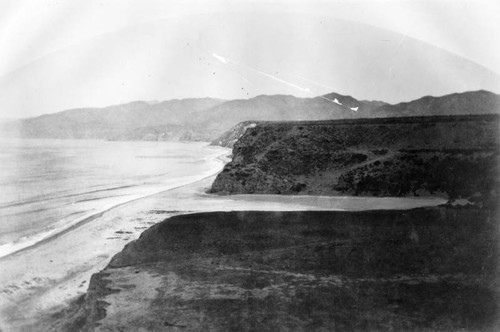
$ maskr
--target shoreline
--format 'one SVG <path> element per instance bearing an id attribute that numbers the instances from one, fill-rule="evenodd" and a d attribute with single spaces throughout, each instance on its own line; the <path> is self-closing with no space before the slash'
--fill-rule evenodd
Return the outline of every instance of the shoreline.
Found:
<path id="1" fill-rule="evenodd" d="M 146 230 L 167 218 L 201 212 L 228 211 L 290 211 L 321 210 L 336 211 L 343 210 L 342 203 L 357 201 L 349 210 L 389 209 L 396 202 L 407 202 L 407 206 L 401 206 L 402 210 L 422 206 L 423 198 L 389 198 L 357 197 L 307 196 L 259 195 L 246 195 L 222 196 L 205 192 L 219 171 L 187 184 L 178 186 L 123 203 L 101 212 L 35 245 L 7 256 L 0 258 L 0 262 L 8 272 L 2 277 L 3 287 L 0 291 L 0 312 L 8 314 L 3 319 L 2 325 L 14 329 L 21 329 L 27 324 L 44 320 L 65 307 L 84 293 L 87 289 L 91 275 L 100 271 L 106 267 L 112 257 L 121 251 L 124 245 L 135 240 Z M 231 151 L 225 151 L 214 158 L 220 161 L 222 167 Z M 445 202 L 437 198 L 431 198 L 427 204 L 434 207 Z M 30 266 L 30 271 L 24 271 L 22 266 Z M 92 222 L 100 218 L 99 223 Z M 18 308 L 21 302 L 23 309 Z M 22 259 L 21 265 L 17 260 Z"/>
<path id="2" fill-rule="evenodd" d="M 4 276 L 5 280 L 19 280 L 15 285 L 21 286 L 29 283 L 27 290 L 17 289 L 23 294 L 13 306 L 2 306 L 2 312 L 8 309 L 10 317 L 14 318 L 16 324 L 26 323 L 31 315 L 35 315 L 35 321 L 39 321 L 64 308 L 78 297 L 85 293 L 91 275 L 104 269 L 112 257 L 123 249 L 123 245 L 131 242 L 148 229 L 166 218 L 182 215 L 188 215 L 204 211 L 211 212 L 224 208 L 228 211 L 263 210 L 276 211 L 331 210 L 339 210 L 338 208 L 321 206 L 321 203 L 314 202 L 315 197 L 306 197 L 313 200 L 302 204 L 289 197 L 276 197 L 276 202 L 262 202 L 256 196 L 254 201 L 242 198 L 226 196 L 222 197 L 205 193 L 204 189 L 210 185 L 214 175 L 184 186 L 163 192 L 142 200 L 139 200 L 104 213 L 100 223 L 89 222 L 79 227 L 79 231 L 65 233 L 52 240 L 54 245 L 49 247 L 41 245 L 35 250 L 28 250 L 17 255 L 21 256 L 32 252 L 32 258 L 27 260 L 34 271 L 29 277 L 23 273 L 15 274 L 10 278 Z M 75 264 L 67 254 L 67 246 L 74 247 L 75 256 L 83 256 L 83 263 Z M 69 266 L 65 270 L 55 274 L 47 264 L 51 261 L 60 261 L 58 266 Z M 23 313 L 29 317 L 19 316 L 17 303 L 23 303 Z M 11 256 L 2 262 L 10 262 L 11 268 L 18 266 L 12 264 L 17 256 Z M 7 295 L 4 290 L 9 289 L 11 282 L 5 285 L 0 294 Z M 84 252 L 98 251 L 91 255 Z M 378 204 L 384 200 L 379 198 Z M 92 239 L 90 243 L 84 239 Z"/>
<path id="3" fill-rule="evenodd" d="M 69 232 L 73 231 L 86 224 L 92 221 L 101 217 L 106 213 L 114 209 L 116 209 L 122 206 L 139 200 L 148 198 L 165 192 L 194 184 L 215 176 L 218 172 L 215 173 L 190 183 L 180 185 L 170 188 L 161 190 L 157 192 L 151 193 L 144 196 L 138 197 L 125 202 L 119 203 L 103 210 L 86 217 L 72 225 L 67 228 L 63 229 L 58 232 L 43 239 L 33 244 L 27 246 L 18 250 L 11 252 L 5 255 L 0 257 L 0 264 L 4 258 L 10 257 L 28 250 L 34 249 L 39 246 L 50 242 Z"/>
<path id="4" fill-rule="evenodd" d="M 133 240 L 153 224 L 162 221 L 166 214 L 148 215 L 150 210 L 147 206 L 152 205 L 160 196 L 187 186 L 193 186 L 214 178 L 224 165 L 224 158 L 231 152 L 219 147 L 215 148 L 222 150 L 208 159 L 218 162 L 217 170 L 196 176 L 195 180 L 158 191 L 120 203 L 87 217 L 49 237 L 0 258 L 0 265 L 3 271 L 0 275 L 0 329 L 7 327 L 17 330 L 9 322 L 22 325 L 24 321 L 49 314 L 56 308 L 66 305 L 69 300 L 82 294 L 81 283 L 88 283 L 92 274 L 105 267 L 111 257 L 122 249 L 124 244 Z M 131 222 L 140 211 L 148 217 L 145 221 Z M 47 298 L 58 298 L 61 300 L 43 299 L 45 293 Z M 127 231 L 120 233 L 123 229 L 128 227 Z M 18 305 L 23 302 L 22 309 Z M 172 216 L 177 213 L 167 213 Z"/>
<path id="5" fill-rule="evenodd" d="M 0 239 L 0 261 L 4 257 L 9 256 L 47 242 L 59 236 L 101 216 L 108 211 L 133 201 L 141 199 L 209 177 L 219 172 L 224 163 L 223 158 L 230 153 L 227 148 L 209 146 L 209 142 L 197 142 L 192 144 L 180 143 L 167 144 L 164 150 L 170 154 L 180 147 L 188 150 L 178 158 L 180 162 L 197 159 L 193 169 L 185 168 L 181 171 L 175 169 L 177 162 L 167 163 L 167 167 L 151 167 L 151 162 L 143 162 L 141 158 L 146 158 L 148 154 L 159 152 L 161 145 L 136 152 L 138 146 L 133 146 L 125 153 L 118 155 L 129 161 L 134 158 L 141 161 L 130 165 L 131 171 L 122 166 L 116 177 L 97 176 L 96 170 L 106 169 L 107 162 L 115 162 L 117 154 L 109 159 L 92 157 L 102 157 L 103 152 L 109 152 L 101 146 L 95 149 L 88 149 L 80 159 L 73 160 L 76 166 L 89 166 L 90 171 L 78 173 L 72 181 L 60 181 L 52 185 L 51 178 L 40 176 L 41 180 L 31 182 L 43 189 L 31 192 L 29 186 L 16 189 L 25 193 L 21 195 L 6 195 L 16 188 L 16 181 L 0 194 L 5 201 L 0 208 L 0 216 L 5 216 Z M 12 160 L 23 157 L 18 148 L 12 148 Z M 135 171 L 138 164 L 151 168 L 152 172 Z M 7 169 L 6 180 L 12 180 L 12 170 Z M 99 162 L 87 162 L 81 160 L 95 160 L 103 160 Z M 133 156 L 133 153 L 142 153 L 146 155 Z M 25 171 L 35 172 L 28 166 Z M 48 145 L 46 149 L 51 149 L 54 145 Z M 87 150 L 87 146 L 77 147 Z M 103 192 L 111 192 L 106 197 Z"/>

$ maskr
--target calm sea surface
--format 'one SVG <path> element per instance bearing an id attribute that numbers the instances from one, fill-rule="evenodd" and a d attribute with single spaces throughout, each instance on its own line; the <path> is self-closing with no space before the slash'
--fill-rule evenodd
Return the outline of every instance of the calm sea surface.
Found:
<path id="1" fill-rule="evenodd" d="M 85 219 L 98 217 L 99 213 L 118 205 L 193 181 L 212 174 L 220 168 L 220 163 L 214 162 L 214 156 L 222 154 L 221 148 L 208 147 L 206 143 L 138 142 L 112 142 L 93 140 L 30 140 L 0 140 L 0 257 L 16 251 L 54 235 Z"/>

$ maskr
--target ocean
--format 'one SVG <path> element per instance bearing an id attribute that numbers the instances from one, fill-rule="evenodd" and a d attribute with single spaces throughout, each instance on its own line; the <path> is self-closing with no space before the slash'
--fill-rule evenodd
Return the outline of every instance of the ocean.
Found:
<path id="1" fill-rule="evenodd" d="M 228 150 L 216 147 L 209 147 L 207 143 L 189 142 L 116 142 L 93 140 L 6 139 L 0 141 L 0 258 L 33 245 L 56 235 L 65 230 L 116 206 L 169 189 L 192 182 L 220 171 L 221 163 L 216 161 L 214 157 Z"/>

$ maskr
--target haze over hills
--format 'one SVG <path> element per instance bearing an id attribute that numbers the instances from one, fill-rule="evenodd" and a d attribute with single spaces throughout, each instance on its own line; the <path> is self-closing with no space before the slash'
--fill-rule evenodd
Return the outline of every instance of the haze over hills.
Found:
<path id="1" fill-rule="evenodd" d="M 500 95 L 485 91 L 472 91 L 463 93 L 458 93 L 437 97 L 428 96 L 413 101 L 391 105 L 381 101 L 359 101 L 352 97 L 333 93 L 310 99 L 303 99 L 301 103 L 295 103 L 282 113 L 287 113 L 288 119 L 275 119 L 268 116 L 267 121 L 300 120 L 328 120 L 385 117 L 418 116 L 451 115 L 484 114 L 500 113 Z M 239 118 L 244 121 L 213 140 L 212 144 L 232 147 L 238 138 L 242 136 L 248 127 L 253 125 L 257 122 L 266 119 L 265 115 L 261 117 L 256 116 L 252 118 L 250 115 L 254 109 L 245 109 L 240 105 L 239 109 L 230 110 L 230 101 L 215 107 L 221 119 L 229 119 L 237 114 L 242 113 Z M 217 124 L 221 125 L 225 123 L 223 121 Z M 331 101 L 338 101 L 341 105 Z"/>
<path id="2" fill-rule="evenodd" d="M 377 109 L 374 115 L 384 117 L 409 116 L 420 115 L 424 116 L 431 115 L 446 115 L 479 114 L 496 113 L 500 112 L 500 102 L 499 95 L 488 91 L 481 90 L 479 91 L 460 93 L 456 93 L 439 97 L 426 96 L 410 102 L 405 102 L 394 105 L 384 105 Z"/>
<path id="3" fill-rule="evenodd" d="M 13 136 L 43 138 L 92 138 L 114 140 L 199 140 L 211 141 L 241 122 L 248 121 L 308 121 L 384 117 L 480 114 L 498 113 L 500 109 L 500 96 L 487 91 L 474 91 L 437 97 L 428 96 L 409 102 L 392 105 L 379 101 L 360 101 L 350 96 L 333 93 L 313 98 L 302 98 L 286 95 L 263 95 L 248 99 L 226 101 L 211 98 L 173 100 L 154 103 L 139 101 L 102 108 L 89 108 L 75 109 L 7 123 L 3 127 L 3 136 Z M 242 134 L 237 130 L 231 134 L 234 138 Z M 241 132 L 246 126 L 239 126 Z"/>
<path id="4" fill-rule="evenodd" d="M 84 108 L 67 110 L 57 113 L 44 115 L 37 117 L 10 122 L 3 131 L 4 135 L 13 136 L 43 138 L 72 138 L 77 139 L 88 138 L 112 139 L 125 134 L 135 128 L 142 128 L 154 126 L 168 126 L 174 129 L 189 122 L 193 113 L 210 108 L 223 102 L 223 100 L 208 98 L 173 100 L 154 103 L 138 101 L 101 108 Z M 144 139 L 140 137 L 135 139 Z"/>
<path id="5" fill-rule="evenodd" d="M 263 95 L 244 100 L 234 100 L 223 103 L 214 107 L 207 112 L 199 112 L 197 118 L 193 119 L 194 123 L 203 124 L 214 131 L 221 132 L 227 130 L 239 122 L 251 120 L 256 121 L 281 121 L 320 120 L 365 117 L 370 115 L 382 102 L 360 101 L 352 97 L 333 93 L 328 95 L 311 98 L 299 98 L 288 95 Z M 332 102 L 335 98 L 342 101 L 342 105 Z M 359 107 L 357 112 L 350 109 L 350 107 Z"/>
<path id="6" fill-rule="evenodd" d="M 0 77 L 0 110 L 25 117 L 88 105 L 104 106 L 122 103 L 131 100 L 163 100 L 210 96 L 229 100 L 250 98 L 264 94 L 278 94 L 309 98 L 333 91 L 361 97 L 370 100 L 383 100 L 390 103 L 412 100 L 430 94 L 437 95 L 483 89 L 500 93 L 500 77 L 495 73 L 473 62 L 406 35 L 355 22 L 311 15 L 284 13 L 254 13 L 250 15 L 229 13 L 224 14 L 189 16 L 152 22 L 122 29 L 52 53 Z"/>

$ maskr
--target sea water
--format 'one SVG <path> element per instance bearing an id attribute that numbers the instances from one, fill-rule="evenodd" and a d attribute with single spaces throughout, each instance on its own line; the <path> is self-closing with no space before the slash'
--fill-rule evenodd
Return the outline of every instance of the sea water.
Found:
<path id="1" fill-rule="evenodd" d="M 116 142 L 93 140 L 3 139 L 0 143 L 0 258 L 47 239 L 89 218 L 94 218 L 104 211 L 133 200 L 150 195 L 209 176 L 220 169 L 220 164 L 215 161 L 214 156 L 221 154 L 221 148 L 207 147 L 208 143 L 190 142 Z"/>

